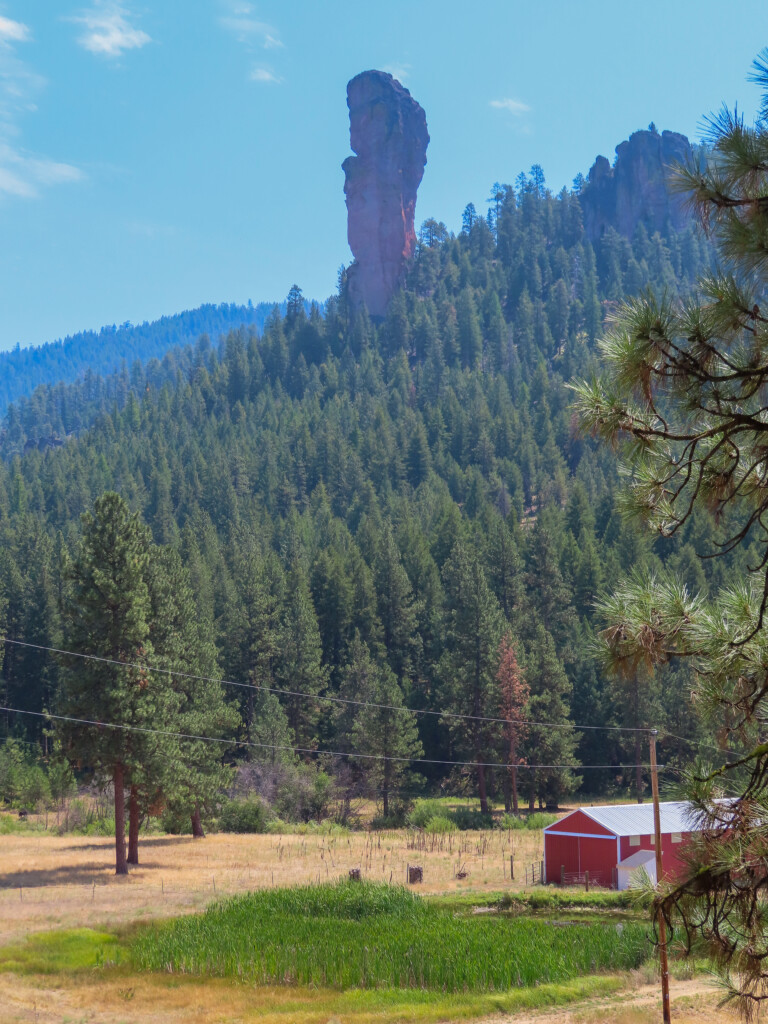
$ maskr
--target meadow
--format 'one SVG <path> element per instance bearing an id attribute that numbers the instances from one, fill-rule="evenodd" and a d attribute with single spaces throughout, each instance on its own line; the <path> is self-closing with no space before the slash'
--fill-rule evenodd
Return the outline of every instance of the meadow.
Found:
<path id="1" fill-rule="evenodd" d="M 542 832 L 497 830 L 428 836 L 406 830 L 331 834 L 313 830 L 302 834 L 262 835 L 209 834 L 203 841 L 181 836 L 149 836 L 141 840 L 140 865 L 120 880 L 114 877 L 114 843 L 109 837 L 58 835 L 36 830 L 34 822 L 0 838 L 0 944 L 14 941 L 33 932 L 54 928 L 116 927 L 133 922 L 199 911 L 224 895 L 335 880 L 357 867 L 366 880 L 405 882 L 407 864 L 418 864 L 425 870 L 419 892 L 476 894 L 503 891 L 522 892 L 525 888 L 525 866 L 539 861 L 542 855 Z M 510 856 L 515 857 L 515 881 L 509 881 Z"/>
<path id="2" fill-rule="evenodd" d="M 210 908 L 205 914 L 145 928 L 130 948 L 133 961 L 138 969 L 232 977 L 260 985 L 282 983 L 340 988 L 415 988 L 451 992 L 498 991 L 565 981 L 606 970 L 621 971 L 639 968 L 650 953 L 647 923 L 621 921 L 612 925 L 487 915 L 463 916 L 428 902 L 404 887 L 344 880 L 335 884 L 263 891 L 235 897 Z"/>
<path id="3" fill-rule="evenodd" d="M 622 1021 L 620 1007 L 627 1006 L 627 1024 L 645 1024 L 656 1019 L 657 990 L 651 956 L 639 969 L 611 968 L 605 942 L 627 941 L 615 963 L 632 962 L 634 936 L 625 926 L 646 930 L 645 922 L 621 894 L 526 887 L 524 868 L 541 858 L 541 832 L 524 830 L 427 834 L 404 830 L 376 833 L 307 828 L 298 833 L 275 835 L 210 834 L 203 840 L 154 834 L 141 839 L 141 864 L 126 878 L 114 878 L 113 846 L 109 837 L 52 834 L 39 822 L 0 817 L 0 897 L 0 1019 L 35 1024 L 101 1021 L 123 1024 L 219 1024 L 237 1020 L 273 1024 L 378 1024 L 499 1018 L 499 1013 L 547 1024 L 546 1007 L 560 1007 L 552 1021 Z M 254 900 L 276 900 L 270 905 L 291 927 L 269 933 L 274 977 L 286 962 L 279 984 L 253 984 L 262 962 L 251 955 L 258 946 L 218 948 L 219 966 L 241 963 L 241 973 L 170 973 L 160 954 L 167 930 L 190 924 L 183 955 L 200 956 L 195 931 L 217 914 L 231 920 L 223 909 L 235 897 L 247 922 Z M 348 909 L 346 918 L 317 917 L 302 941 L 308 951 L 292 968 L 285 936 L 297 938 L 296 897 L 282 891 L 300 886 L 323 890 L 357 866 L 367 882 L 403 882 L 408 863 L 424 867 L 424 884 L 387 896 L 397 904 L 378 916 Z M 676 983 L 674 993 L 682 1001 L 676 1020 L 701 1024 L 725 1019 L 699 978 Z M 417 922 L 425 940 L 415 951 L 424 962 L 410 981 L 435 987 L 398 988 L 392 963 L 404 950 L 399 941 Z M 322 945 L 344 940 L 350 966 L 333 965 Z M 357 971 L 359 983 L 341 992 L 331 975 Z M 441 985 L 455 964 L 459 973 L 454 987 Z M 323 975 L 328 982 L 303 984 L 294 978 Z M 372 943 L 389 953 L 389 961 L 371 956 Z M 139 970 L 154 955 L 160 970 Z M 515 856 L 515 880 L 509 880 L 509 854 Z M 508 966 L 519 962 L 521 986 Z M 529 986 L 531 963 L 540 980 Z M 376 973 L 378 987 L 362 987 Z M 571 980 L 545 981 L 544 973 Z"/>

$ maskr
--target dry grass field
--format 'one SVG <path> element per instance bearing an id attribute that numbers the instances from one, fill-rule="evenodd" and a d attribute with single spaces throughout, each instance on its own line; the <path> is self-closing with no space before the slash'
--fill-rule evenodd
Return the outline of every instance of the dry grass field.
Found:
<path id="1" fill-rule="evenodd" d="M 543 857 L 541 832 L 495 831 L 426 836 L 403 831 L 341 835 L 210 835 L 202 840 L 167 835 L 142 839 L 139 866 L 123 879 L 114 877 L 114 843 L 106 838 L 59 836 L 43 833 L 0 836 L 0 944 L 18 940 L 33 932 L 54 928 L 113 926 L 202 908 L 220 895 L 258 888 L 330 880 L 346 875 L 351 867 L 359 867 L 366 878 L 404 882 L 408 863 L 424 867 L 424 880 L 419 892 L 494 891 L 525 886 L 525 868 Z M 515 881 L 509 879 L 510 854 L 515 857 Z M 416 837 L 422 841 L 422 849 L 413 848 Z M 467 875 L 462 879 L 455 877 L 461 870 Z"/>
<path id="2" fill-rule="evenodd" d="M 33 832 L 0 836 L 0 947 L 21 943 L 31 934 L 83 927 L 112 930 L 132 923 L 201 909 L 221 895 L 257 888 L 337 878 L 355 866 L 372 879 L 403 881 L 408 863 L 424 868 L 423 893 L 478 892 L 525 888 L 525 868 L 543 856 L 540 833 L 493 831 L 420 837 L 417 849 L 414 834 L 405 831 L 346 835 L 211 835 L 203 840 L 166 836 L 148 837 L 141 842 L 141 865 L 126 878 L 115 879 L 111 840 Z M 553 1002 L 570 1001 L 570 1008 L 544 1010 L 539 989 L 506 994 L 443 996 L 438 993 L 339 992 L 298 988 L 259 988 L 226 980 L 137 975 L 118 967 L 108 972 L 0 972 L 0 1024 L 245 1024 L 369 1024 L 399 1021 L 502 1020 L 543 1024 L 649 1024 L 658 1019 L 657 990 L 648 978 L 610 978 L 551 994 Z M 689 981 L 676 984 L 675 1020 L 680 1024 L 707 1024 L 736 1019 L 716 1008 L 716 996 L 704 982 Z M 515 881 L 509 879 L 509 854 L 515 855 Z"/>

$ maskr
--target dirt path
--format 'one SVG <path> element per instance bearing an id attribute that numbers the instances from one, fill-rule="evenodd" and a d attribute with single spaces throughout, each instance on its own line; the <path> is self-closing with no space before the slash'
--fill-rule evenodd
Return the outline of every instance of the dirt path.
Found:
<path id="1" fill-rule="evenodd" d="M 509 1016 L 497 1015 L 477 1020 L 475 1024 L 533 1024 L 657 1024 L 662 1018 L 659 986 L 655 982 L 611 997 L 590 1000 L 549 1011 L 521 1013 Z M 696 978 L 691 980 L 671 982 L 671 1009 L 674 1024 L 734 1024 L 740 1019 L 735 1011 L 718 1005 L 722 994 L 715 984 L 707 979 Z"/>

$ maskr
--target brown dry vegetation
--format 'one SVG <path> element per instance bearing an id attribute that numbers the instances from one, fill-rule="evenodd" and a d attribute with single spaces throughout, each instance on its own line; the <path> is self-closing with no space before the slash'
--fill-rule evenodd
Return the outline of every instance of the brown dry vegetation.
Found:
<path id="1" fill-rule="evenodd" d="M 141 849 L 142 865 L 125 878 L 114 877 L 114 850 L 109 839 L 32 833 L 0 836 L 0 945 L 17 942 L 34 932 L 83 926 L 111 929 L 134 922 L 198 910 L 222 894 L 249 889 L 336 878 L 357 866 L 370 878 L 404 880 L 407 863 L 424 866 L 423 892 L 478 892 L 524 888 L 524 866 L 542 858 L 541 833 L 504 831 L 422 837 L 420 850 L 413 847 L 414 835 L 403 832 L 339 835 L 210 835 L 204 840 L 169 836 L 144 838 Z M 104 974 L 0 974 L 0 1024 L 162 1024 L 227 1024 L 259 1020 L 260 1024 L 313 1024 L 468 1019 L 536 1021 L 540 1024 L 650 1024 L 658 1018 L 657 989 L 627 978 L 628 993 L 577 1002 L 569 1009 L 547 1012 L 527 1010 L 523 1001 L 514 1005 L 500 996 L 460 996 L 420 1002 L 413 994 L 389 999 L 375 993 L 343 993 L 292 988 L 256 988 L 219 979 L 139 976 L 118 970 Z M 705 984 L 694 981 L 675 984 L 677 1024 L 711 1024 L 728 1019 Z M 509 855 L 513 852 L 516 864 L 516 881 L 509 881 Z M 460 866 L 468 873 L 463 881 L 455 877 Z"/>
<path id="2" fill-rule="evenodd" d="M 637 984 L 630 978 L 626 979 L 628 991 L 618 995 L 581 1001 L 569 1007 L 551 1011 L 506 1008 L 503 996 L 470 997 L 448 996 L 421 1004 L 407 994 L 387 997 L 377 993 L 343 992 L 297 988 L 255 988 L 218 979 L 172 978 L 154 976 L 122 977 L 118 973 L 104 977 L 29 977 L 0 974 L 0 1019 L 3 1024 L 180 1024 L 322 1024 L 386 1024 L 397 1021 L 429 1022 L 473 1019 L 479 1024 L 602 1024 L 657 1024 L 661 1017 L 657 984 Z M 718 993 L 701 981 L 674 983 L 672 1004 L 674 1024 L 736 1024 L 736 1015 L 717 1006 Z"/>
<path id="3" fill-rule="evenodd" d="M 257 888 L 330 880 L 346 875 L 350 868 L 359 867 L 366 878 L 404 882 L 407 863 L 423 865 L 424 881 L 418 890 L 428 892 L 499 890 L 524 887 L 524 868 L 543 856 L 541 832 L 504 832 L 496 831 L 427 836 L 403 831 L 332 836 L 314 835 L 210 835 L 203 840 L 170 836 L 149 837 L 141 841 L 141 865 L 124 878 L 114 877 L 114 843 L 108 838 L 60 836 L 39 833 L 0 836 L 0 944 L 15 941 L 32 932 L 53 928 L 106 927 L 200 909 L 220 895 Z M 509 853 L 515 854 L 515 883 L 509 881 Z M 460 868 L 468 873 L 464 880 L 454 877 Z M 423 848 L 413 849 L 414 838 Z"/>

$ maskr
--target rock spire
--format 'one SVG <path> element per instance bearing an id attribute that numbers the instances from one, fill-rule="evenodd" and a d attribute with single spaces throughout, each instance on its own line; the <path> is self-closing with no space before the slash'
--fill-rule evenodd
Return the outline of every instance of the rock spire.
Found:
<path id="1" fill-rule="evenodd" d="M 630 238 L 641 221 L 651 233 L 657 230 L 664 232 L 668 225 L 678 230 L 687 224 L 689 216 L 680 198 L 668 190 L 669 165 L 686 162 L 691 152 L 690 142 L 684 135 L 669 131 L 658 132 L 652 127 L 648 130 L 637 131 L 616 147 L 616 161 L 612 168 L 606 157 L 598 155 L 580 195 L 586 234 L 593 241 L 600 237 L 607 227 L 611 227 Z"/>
<path id="2" fill-rule="evenodd" d="M 347 84 L 347 97 L 350 119 L 350 144 L 355 154 L 344 161 L 346 203 L 348 212 L 348 239 L 355 261 L 349 272 L 349 296 L 354 306 L 365 305 L 372 316 L 383 317 L 393 294 L 401 283 L 405 265 L 413 254 L 416 241 L 414 218 L 417 189 L 422 179 L 429 140 L 425 112 L 404 87 L 388 73 L 372 70 L 359 74 Z"/>

